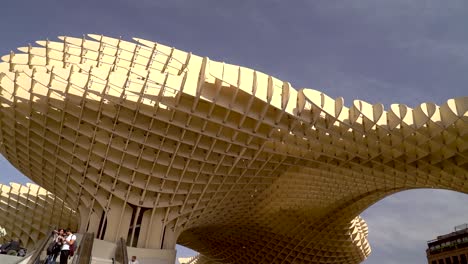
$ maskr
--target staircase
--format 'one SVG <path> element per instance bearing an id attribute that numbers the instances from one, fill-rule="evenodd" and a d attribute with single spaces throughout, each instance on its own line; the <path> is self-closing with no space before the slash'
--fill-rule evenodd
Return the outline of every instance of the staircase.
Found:
<path id="1" fill-rule="evenodd" d="M 93 234 L 89 233 L 83 234 L 75 234 L 77 237 L 77 249 L 74 256 L 69 260 L 69 264 L 128 264 L 129 256 L 136 256 L 141 264 L 173 264 L 175 261 L 176 251 L 168 249 L 150 249 L 127 247 L 125 239 L 120 239 L 117 243 L 96 239 L 95 239 Z M 24 258 L 14 257 L 16 261 L 0 258 L 0 264 L 15 264 L 19 263 L 24 264 L 35 264 L 42 263 L 45 259 L 45 248 L 51 237 L 47 237 L 37 249 Z"/>
<path id="2" fill-rule="evenodd" d="M 107 259 L 96 257 L 92 257 L 91 260 L 91 264 L 112 264 L 115 262 L 111 259 Z"/>

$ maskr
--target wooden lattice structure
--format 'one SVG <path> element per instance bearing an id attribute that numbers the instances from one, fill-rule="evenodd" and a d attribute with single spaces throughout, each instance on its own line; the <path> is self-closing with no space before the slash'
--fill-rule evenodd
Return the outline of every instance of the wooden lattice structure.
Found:
<path id="1" fill-rule="evenodd" d="M 46 189 L 63 199 L 80 213 L 81 231 L 94 232 L 101 240 L 116 241 L 121 237 L 136 247 L 173 249 L 177 241 L 203 254 L 199 262 L 242 263 L 359 263 L 370 253 L 365 222 L 357 215 L 368 206 L 393 193 L 412 188 L 442 188 L 468 193 L 467 161 L 468 97 L 451 99 L 441 106 L 426 102 L 414 108 L 399 104 L 392 105 L 387 112 L 381 104 L 371 104 L 357 99 L 347 108 L 342 98 L 333 99 L 314 89 L 293 89 L 289 83 L 248 68 L 214 61 L 140 38 L 132 42 L 95 35 L 82 38 L 61 37 L 59 42 L 38 40 L 39 46 L 20 48 L 21 53 L 4 56 L 0 69 L 1 116 L 0 121 L 0 151 L 19 170 Z"/>
<path id="2" fill-rule="evenodd" d="M 0 224 L 8 234 L 0 239 L 0 243 L 7 242 L 12 239 L 19 239 L 24 247 L 28 248 L 32 248 L 39 242 L 49 234 L 45 233 L 56 227 L 76 229 L 78 226 L 78 216 L 76 212 L 69 207 L 59 198 L 42 188 L 34 184 L 29 183 L 22 185 L 15 183 L 10 183 L 10 185 L 4 185 L 0 184 Z"/>

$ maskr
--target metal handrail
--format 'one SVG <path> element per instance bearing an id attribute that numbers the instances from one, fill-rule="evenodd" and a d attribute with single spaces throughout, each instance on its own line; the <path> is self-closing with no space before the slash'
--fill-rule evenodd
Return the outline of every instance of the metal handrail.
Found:
<path id="1" fill-rule="evenodd" d="M 32 256 L 27 263 L 28 264 L 35 264 L 39 263 L 41 254 L 47 246 L 49 241 L 53 236 L 54 235 L 53 230 L 54 232 L 55 228 L 51 228 L 48 232 L 49 235 L 45 237 L 39 246 L 34 252 L 32 255 Z"/>
<path id="2" fill-rule="evenodd" d="M 118 264 L 128 264 L 128 256 L 126 243 L 125 239 L 121 238 L 120 239 L 117 243 L 117 247 L 115 253 L 115 263 Z"/>
<path id="3" fill-rule="evenodd" d="M 79 247 L 77 248 L 77 252 L 74 258 L 72 263 L 75 264 L 90 264 L 92 259 L 92 251 L 94 240 L 94 233 L 85 233 L 81 239 Z"/>

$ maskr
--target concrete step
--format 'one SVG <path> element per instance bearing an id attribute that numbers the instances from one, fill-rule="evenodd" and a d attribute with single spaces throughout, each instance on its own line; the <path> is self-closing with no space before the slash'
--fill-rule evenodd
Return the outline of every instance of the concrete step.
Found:
<path id="1" fill-rule="evenodd" d="M 111 264 L 113 263 L 112 259 L 108 259 L 96 257 L 92 257 L 91 262 L 91 264 Z"/>
<path id="2" fill-rule="evenodd" d="M 0 254 L 0 263 L 5 264 L 15 264 L 20 262 L 25 258 L 21 257 L 13 256 L 2 254 Z"/>

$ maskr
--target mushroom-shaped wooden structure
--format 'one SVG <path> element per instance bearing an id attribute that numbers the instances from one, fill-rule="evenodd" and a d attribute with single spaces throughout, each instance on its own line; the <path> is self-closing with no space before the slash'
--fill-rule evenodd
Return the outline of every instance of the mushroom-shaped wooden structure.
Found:
<path id="1" fill-rule="evenodd" d="M 214 61 L 150 41 L 136 39 L 132 42 L 96 35 L 80 38 L 60 37 L 60 41 L 38 41 L 39 46 L 19 48 L 23 53 L 6 55 L 0 65 L 0 151 L 17 168 L 44 188 L 63 199 L 80 214 L 80 230 L 94 232 L 98 238 L 110 241 L 126 238 L 129 246 L 158 249 L 174 249 L 176 242 L 200 252 L 205 259 L 222 263 L 359 263 L 370 253 L 366 224 L 357 214 L 387 195 L 410 188 L 442 188 L 468 193 L 467 161 L 468 101 L 467 97 L 448 100 L 443 106 L 425 102 L 414 109 L 398 103 L 385 112 L 383 105 L 356 101 L 347 108 L 342 98 L 333 99 L 314 89 L 293 89 L 289 83 L 248 68 Z"/>

